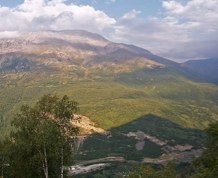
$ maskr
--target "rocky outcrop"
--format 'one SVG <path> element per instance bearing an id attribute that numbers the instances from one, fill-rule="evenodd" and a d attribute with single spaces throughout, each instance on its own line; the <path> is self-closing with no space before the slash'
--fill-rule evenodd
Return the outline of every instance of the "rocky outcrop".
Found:
<path id="1" fill-rule="evenodd" d="M 103 129 L 96 126 L 96 124 L 87 117 L 86 116 L 78 115 L 74 114 L 74 116 L 72 120 L 71 119 L 72 126 L 78 128 L 79 130 L 79 135 L 75 137 L 74 136 L 73 142 L 74 150 L 77 151 L 78 151 L 80 147 L 88 136 L 94 133 L 98 133 L 104 135 L 108 135 L 109 132 L 108 132 Z"/>
<path id="2" fill-rule="evenodd" d="M 149 140 L 149 141 L 154 143 L 160 146 L 163 146 L 167 144 L 167 141 L 163 141 L 157 138 L 143 132 L 139 130 L 136 132 L 129 132 L 128 134 L 124 134 L 128 137 L 136 137 L 134 138 L 138 140 L 138 141 L 136 145 L 136 150 L 138 151 L 143 150 L 145 142 L 144 140 L 147 139 L 145 140 Z"/>
<path id="3" fill-rule="evenodd" d="M 100 164 L 86 165 L 79 165 L 68 167 L 67 167 L 64 169 L 68 171 L 68 176 L 70 176 L 82 174 L 86 174 L 92 172 L 101 170 L 105 169 L 105 168 L 110 166 L 110 164 L 108 163 L 98 163 Z"/>
<path id="4" fill-rule="evenodd" d="M 95 133 L 104 134 L 102 135 L 107 135 L 108 133 L 108 131 L 105 131 L 105 130 L 101 128 L 96 126 L 96 124 L 87 117 L 86 116 L 78 115 L 74 115 L 74 117 L 71 122 L 74 127 L 78 127 L 80 131 L 80 135 L 89 135 Z"/>
<path id="5" fill-rule="evenodd" d="M 193 150 L 195 149 L 187 151 L 181 152 L 174 152 L 166 154 L 162 154 L 159 158 L 149 158 L 145 157 L 142 161 L 142 163 L 153 164 L 160 164 L 164 165 L 172 161 L 177 164 L 184 163 L 188 163 L 190 164 L 193 160 L 194 157 L 199 157 L 202 153 L 202 151 L 204 150 L 200 149 Z"/>

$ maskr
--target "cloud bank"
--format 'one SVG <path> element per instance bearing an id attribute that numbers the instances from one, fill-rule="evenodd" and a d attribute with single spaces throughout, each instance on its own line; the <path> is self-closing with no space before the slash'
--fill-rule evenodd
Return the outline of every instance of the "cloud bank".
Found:
<path id="1" fill-rule="evenodd" d="M 162 5 L 164 12 L 160 17 L 150 17 L 146 19 L 138 17 L 136 13 L 133 15 L 129 19 L 125 14 L 118 22 L 114 33 L 111 37 L 115 40 L 123 41 L 129 43 L 136 43 L 141 46 L 158 54 L 174 60 L 181 61 L 198 58 L 218 57 L 217 47 L 218 43 L 218 0 L 190 0 L 186 3 L 180 3 L 174 0 L 164 1 L 163 0 Z M 126 14 L 134 14 L 132 12 Z"/>
<path id="2" fill-rule="evenodd" d="M 88 5 L 80 6 L 72 4 L 69 5 L 65 4 L 65 0 L 25 0 L 22 4 L 14 8 L 0 7 L 0 31 L 20 31 L 43 30 L 55 30 L 78 29 L 87 29 L 90 31 L 99 32 L 111 26 L 116 23 L 116 20 L 110 17 L 103 12 L 98 10 L 94 9 L 94 7 Z"/>

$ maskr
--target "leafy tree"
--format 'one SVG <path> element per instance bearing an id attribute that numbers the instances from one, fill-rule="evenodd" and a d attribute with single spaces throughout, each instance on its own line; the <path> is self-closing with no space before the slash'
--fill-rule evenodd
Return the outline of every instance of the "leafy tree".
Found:
<path id="1" fill-rule="evenodd" d="M 206 132 L 208 136 L 206 147 L 206 149 L 203 153 L 202 156 L 195 160 L 194 161 L 193 163 L 196 173 L 193 177 L 194 178 L 213 178 L 218 177 L 218 122 L 217 122 L 210 125 L 209 126 L 206 130 Z"/>
<path id="2" fill-rule="evenodd" d="M 127 177 L 130 178 L 140 178 L 144 177 L 149 178 L 153 178 L 155 173 L 155 171 L 152 167 L 148 166 L 141 166 L 137 168 L 129 173 Z"/>
<path id="3" fill-rule="evenodd" d="M 74 113 L 78 110 L 77 103 L 71 100 L 66 96 L 59 98 L 57 96 L 45 95 L 32 107 L 26 105 L 21 107 L 19 115 L 18 113 L 11 124 L 16 128 L 10 135 L 9 139 L 4 143 L 7 156 L 8 156 L 10 164 L 10 170 L 11 176 L 19 178 L 50 177 L 54 178 L 56 177 L 64 177 L 63 166 L 72 160 L 72 139 L 78 132 L 77 128 L 72 127 L 71 122 Z"/>
<path id="4" fill-rule="evenodd" d="M 157 173 L 157 177 L 160 178 L 175 178 L 177 177 L 177 173 L 175 168 L 173 164 L 172 163 L 168 163 L 164 168 L 160 169 Z"/>
<path id="5" fill-rule="evenodd" d="M 127 177 L 130 178 L 175 178 L 177 177 L 175 169 L 172 164 L 168 163 L 170 164 L 168 164 L 164 167 L 158 170 L 155 169 L 150 166 L 141 166 L 137 168 L 130 172 L 129 173 Z"/>

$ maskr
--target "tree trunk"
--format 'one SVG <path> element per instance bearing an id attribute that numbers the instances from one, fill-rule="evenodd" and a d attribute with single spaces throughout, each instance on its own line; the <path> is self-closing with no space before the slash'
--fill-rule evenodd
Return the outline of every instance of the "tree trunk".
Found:
<path id="1" fill-rule="evenodd" d="M 48 178 L 48 165 L 47 158 L 47 154 L 45 146 L 44 147 L 44 169 L 43 167 L 44 171 L 45 178 Z"/>
<path id="2" fill-rule="evenodd" d="M 40 151 L 42 150 L 38 150 L 37 148 L 37 150 L 39 153 L 41 158 L 42 168 L 44 175 L 45 178 L 48 178 L 48 167 L 47 156 L 47 152 L 45 146 L 43 146 L 43 151 L 42 149 L 43 152 Z"/>
<path id="3" fill-rule="evenodd" d="M 64 161 L 64 150 L 62 145 L 61 152 L 61 173 L 60 178 L 64 178 L 64 167 L 63 169 Z"/>

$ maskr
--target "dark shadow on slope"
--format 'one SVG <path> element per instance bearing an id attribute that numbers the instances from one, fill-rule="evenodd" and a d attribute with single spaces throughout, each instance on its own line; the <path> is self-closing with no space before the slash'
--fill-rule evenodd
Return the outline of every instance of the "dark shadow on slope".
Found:
<path id="1" fill-rule="evenodd" d="M 119 156 L 123 157 L 127 160 L 135 160 L 140 161 L 145 157 L 156 158 L 160 156 L 164 153 L 163 146 L 156 143 L 148 139 L 144 139 L 144 144 L 143 149 L 139 150 L 136 149 L 136 144 L 140 141 L 133 137 L 127 136 L 128 133 L 133 132 L 141 131 L 150 136 L 155 137 L 161 141 L 166 142 L 168 146 L 183 145 L 189 144 L 194 148 L 201 148 L 205 135 L 203 131 L 196 129 L 192 129 L 184 128 L 179 125 L 172 122 L 166 119 L 159 117 L 155 115 L 150 114 L 140 117 L 133 121 L 121 126 L 114 128 L 110 129 L 110 134 L 106 135 L 94 134 L 90 136 L 85 140 L 80 149 L 77 156 L 77 160 L 90 160 L 110 156 Z"/>

